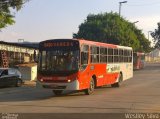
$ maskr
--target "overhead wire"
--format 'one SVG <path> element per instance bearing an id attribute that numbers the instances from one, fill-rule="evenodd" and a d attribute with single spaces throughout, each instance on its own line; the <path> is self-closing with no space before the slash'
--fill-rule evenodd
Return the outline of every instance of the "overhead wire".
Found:
<path id="1" fill-rule="evenodd" d="M 140 3 L 130 4 L 129 2 L 128 6 L 131 6 L 136 7 L 137 6 L 138 7 L 147 6 L 160 5 L 160 2 L 154 2 L 150 3 Z"/>

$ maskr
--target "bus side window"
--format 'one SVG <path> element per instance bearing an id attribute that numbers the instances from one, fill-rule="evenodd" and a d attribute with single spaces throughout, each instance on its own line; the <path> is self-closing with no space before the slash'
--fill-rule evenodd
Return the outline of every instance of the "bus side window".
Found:
<path id="1" fill-rule="evenodd" d="M 108 48 L 108 63 L 113 63 L 114 58 L 113 55 L 114 57 L 113 50 L 112 48 Z"/>
<path id="2" fill-rule="evenodd" d="M 90 47 L 91 52 L 90 56 L 91 60 L 91 63 L 99 63 L 100 59 L 99 47 L 93 46 Z"/>
<path id="3" fill-rule="evenodd" d="M 82 45 L 81 50 L 81 68 L 79 69 L 83 70 L 87 67 L 88 63 L 89 50 L 89 46 L 87 45 Z"/>
<path id="4" fill-rule="evenodd" d="M 124 61 L 123 58 L 123 49 L 119 49 L 119 62 L 123 62 Z"/>

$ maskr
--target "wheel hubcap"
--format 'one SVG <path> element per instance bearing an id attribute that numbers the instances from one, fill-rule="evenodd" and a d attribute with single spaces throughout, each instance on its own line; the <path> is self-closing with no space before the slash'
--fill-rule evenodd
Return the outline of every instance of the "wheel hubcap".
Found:
<path id="1" fill-rule="evenodd" d="M 90 91 L 93 91 L 94 89 L 94 81 L 92 79 L 90 86 Z"/>

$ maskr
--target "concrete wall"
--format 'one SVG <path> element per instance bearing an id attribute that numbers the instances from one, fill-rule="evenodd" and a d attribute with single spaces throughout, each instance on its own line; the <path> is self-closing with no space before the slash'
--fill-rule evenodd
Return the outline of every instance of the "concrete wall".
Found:
<path id="1" fill-rule="evenodd" d="M 22 65 L 24 66 L 18 66 L 20 71 L 22 75 L 22 78 L 25 82 L 25 80 L 28 81 L 36 81 L 37 79 L 37 65 L 32 66 L 28 66 Z M 26 63 L 26 65 L 27 65 L 27 64 Z"/>
<path id="2" fill-rule="evenodd" d="M 150 62 L 160 62 L 160 49 L 156 49 L 150 52 L 151 53 L 146 54 L 145 59 L 145 61 Z"/>

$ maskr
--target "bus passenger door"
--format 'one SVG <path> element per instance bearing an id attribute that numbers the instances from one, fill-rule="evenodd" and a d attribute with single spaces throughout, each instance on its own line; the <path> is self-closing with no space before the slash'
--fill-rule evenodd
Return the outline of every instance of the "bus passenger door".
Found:
<path id="1" fill-rule="evenodd" d="M 88 87 L 88 84 L 90 80 L 89 71 L 90 71 L 88 66 L 89 56 L 89 46 L 87 45 L 82 45 L 81 48 L 81 56 L 80 60 L 81 58 L 80 65 L 80 73 L 79 77 L 80 75 L 79 79 L 79 83 L 80 83 L 79 87 L 80 89 L 84 89 Z"/>

